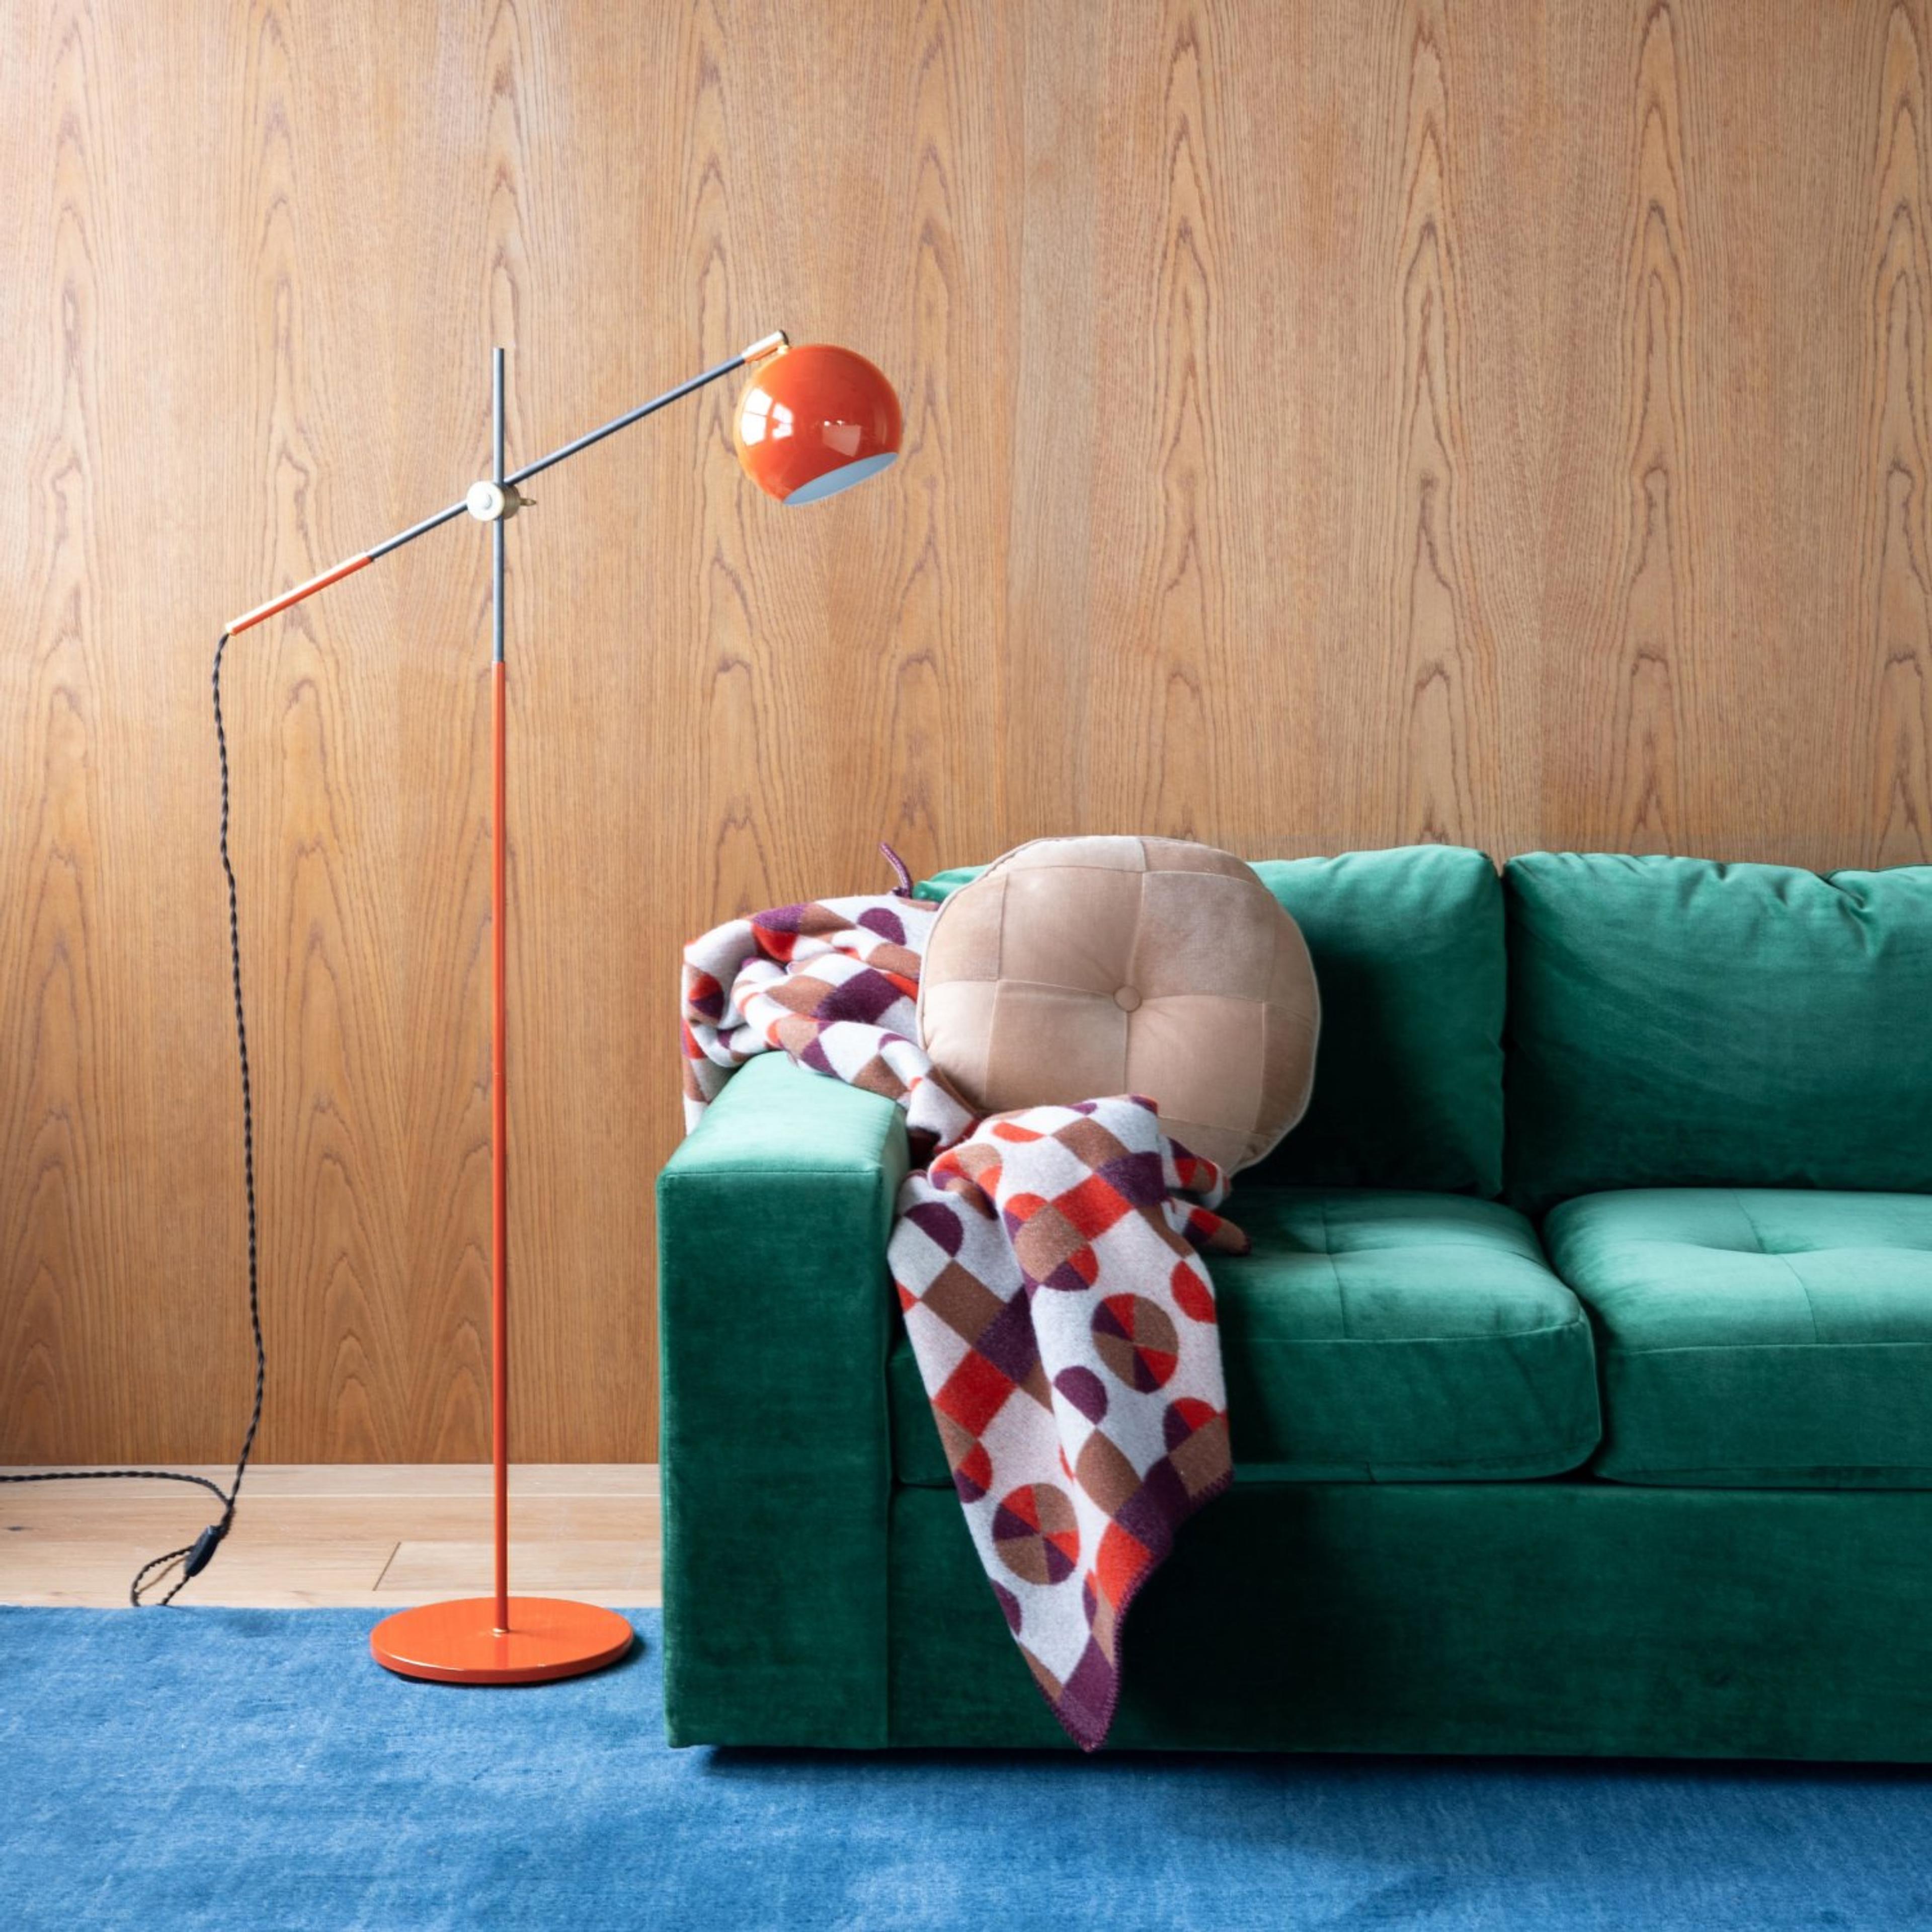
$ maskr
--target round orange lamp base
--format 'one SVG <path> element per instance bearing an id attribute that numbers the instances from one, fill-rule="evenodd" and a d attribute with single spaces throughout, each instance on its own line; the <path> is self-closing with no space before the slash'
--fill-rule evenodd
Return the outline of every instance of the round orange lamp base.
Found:
<path id="1" fill-rule="evenodd" d="M 623 1617 L 599 1606 L 563 1600 L 514 1596 L 508 1598 L 509 1629 L 497 1628 L 495 1598 L 486 1597 L 440 1603 L 404 1610 L 385 1619 L 370 1632 L 370 1650 L 376 1660 L 389 1670 L 412 1678 L 473 1684 L 505 1684 L 545 1682 L 595 1672 L 619 1660 L 630 1651 L 635 1634 Z"/>

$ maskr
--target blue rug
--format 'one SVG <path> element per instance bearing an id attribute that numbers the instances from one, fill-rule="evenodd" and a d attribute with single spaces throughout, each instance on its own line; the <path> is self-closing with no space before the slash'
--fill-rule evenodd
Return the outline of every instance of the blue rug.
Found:
<path id="1" fill-rule="evenodd" d="M 576 1683 L 500 1692 L 414 1684 L 385 1675 L 367 1657 L 363 1612 L 173 1610 L 141 1613 L 0 1610 L 0 1928 L 297 1929 L 765 1928 L 1694 1928 L 1699 1932 L 1932 1926 L 1932 1775 L 1911 1771 L 1508 1761 L 852 1754 L 668 1750 L 662 1740 L 656 1616 L 636 1617 L 643 1643 L 627 1666 Z"/>

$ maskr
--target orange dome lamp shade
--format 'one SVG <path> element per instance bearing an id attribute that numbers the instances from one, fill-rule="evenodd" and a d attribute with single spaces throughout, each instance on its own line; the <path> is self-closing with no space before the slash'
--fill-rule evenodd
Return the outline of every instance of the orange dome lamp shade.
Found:
<path id="1" fill-rule="evenodd" d="M 786 346 L 781 336 L 770 351 L 753 360 L 753 374 L 739 400 L 733 421 L 734 441 L 745 470 L 768 494 L 789 506 L 820 501 L 882 471 L 896 459 L 902 438 L 902 416 L 897 396 L 882 370 L 855 352 L 826 344 Z"/>

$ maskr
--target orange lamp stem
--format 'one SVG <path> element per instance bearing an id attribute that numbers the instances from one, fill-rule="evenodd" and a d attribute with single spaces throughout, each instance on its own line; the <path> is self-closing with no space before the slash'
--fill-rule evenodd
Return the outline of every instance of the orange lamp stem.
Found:
<path id="1" fill-rule="evenodd" d="M 492 832 L 491 856 L 492 1414 L 495 1629 L 500 1635 L 511 1629 L 508 1588 L 508 1472 L 509 1348 L 508 1323 L 508 1266 L 506 973 L 506 670 L 504 640 L 506 519 L 501 502 L 492 524 Z M 505 477 L 504 350 L 493 350 L 493 478 L 500 488 Z"/>
<path id="2" fill-rule="evenodd" d="M 491 1597 L 424 1605 L 387 1618 L 370 1633 L 370 1651 L 379 1663 L 401 1675 L 474 1684 L 543 1681 L 594 1671 L 626 1654 L 634 1640 L 628 1622 L 608 1609 L 561 1600 L 512 1598 L 509 1592 L 508 1488 L 510 1348 L 508 1318 L 508 1148 L 507 1107 L 507 678 L 505 647 L 506 523 L 524 502 L 505 471 L 504 350 L 493 351 L 493 467 L 490 483 L 476 485 L 465 501 L 472 514 L 492 526 L 490 984 L 491 1192 L 491 1404 L 494 1589 Z"/>
<path id="3" fill-rule="evenodd" d="M 495 1606 L 497 1629 L 509 1628 L 508 1566 L 508 1242 L 506 967 L 506 665 L 500 658 L 491 666 L 493 751 L 491 904 L 492 934 L 491 1129 L 492 1142 L 492 1420 Z"/>

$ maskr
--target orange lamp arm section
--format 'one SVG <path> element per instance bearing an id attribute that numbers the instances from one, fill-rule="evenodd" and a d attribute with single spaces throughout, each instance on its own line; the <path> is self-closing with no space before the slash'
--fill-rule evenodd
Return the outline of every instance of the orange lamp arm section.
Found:
<path id="1" fill-rule="evenodd" d="M 230 621 L 226 628 L 231 637 L 246 630 L 369 565 L 374 560 L 372 554 L 364 553 L 344 561 Z"/>

